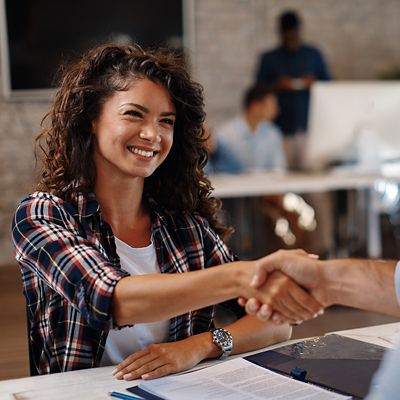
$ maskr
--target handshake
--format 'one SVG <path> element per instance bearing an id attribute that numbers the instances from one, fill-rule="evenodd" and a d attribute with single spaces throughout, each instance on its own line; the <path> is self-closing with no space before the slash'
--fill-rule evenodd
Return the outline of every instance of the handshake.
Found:
<path id="1" fill-rule="evenodd" d="M 311 319 L 323 314 L 324 308 L 332 304 L 328 298 L 327 293 L 323 286 L 324 279 L 323 268 L 317 256 L 309 254 L 302 250 L 281 250 L 253 262 L 254 271 L 250 285 L 254 290 L 251 298 L 240 297 L 238 301 L 241 306 L 245 307 L 247 313 L 256 316 L 261 320 L 271 320 L 275 323 L 280 324 L 285 323 L 298 324 L 305 320 Z"/>
<path id="2" fill-rule="evenodd" d="M 253 262 L 253 273 L 250 285 L 247 286 L 249 294 L 239 298 L 239 304 L 243 306 L 248 314 L 256 316 L 261 320 L 271 320 L 278 324 L 286 323 L 295 324 L 314 318 L 323 313 L 324 308 L 333 304 L 339 304 L 396 316 L 400 316 L 400 308 L 397 301 L 394 278 L 397 261 L 389 261 L 353 259 L 319 260 L 317 256 L 309 254 L 302 250 L 280 250 Z"/>

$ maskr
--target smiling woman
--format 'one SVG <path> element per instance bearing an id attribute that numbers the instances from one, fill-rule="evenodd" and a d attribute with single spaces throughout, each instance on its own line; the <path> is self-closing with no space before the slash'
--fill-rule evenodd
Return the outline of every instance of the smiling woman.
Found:
<path id="1" fill-rule="evenodd" d="M 214 304 L 240 297 L 254 297 L 266 304 L 275 296 L 268 288 L 254 289 L 248 284 L 255 269 L 255 261 L 238 262 L 222 240 L 228 231 L 217 221 L 218 202 L 210 196 L 211 186 L 203 171 L 206 158 L 203 135 L 204 110 L 201 86 L 192 81 L 180 57 L 168 51 L 144 51 L 138 46 L 102 45 L 84 54 L 81 60 L 65 69 L 48 118 L 49 122 L 37 139 L 43 168 L 36 192 L 24 199 L 17 209 L 13 223 L 13 238 L 22 275 L 29 320 L 29 337 L 34 373 L 42 374 L 118 363 L 115 374 L 118 379 L 153 378 L 189 368 L 204 359 L 254 349 L 289 337 L 291 328 L 262 322 L 241 312 L 239 319 L 224 330 L 214 331 Z M 300 291 L 306 299 L 307 309 L 298 304 L 297 309 L 304 319 L 318 312 L 319 305 L 288 278 L 276 271 L 274 284 L 284 290 Z"/>

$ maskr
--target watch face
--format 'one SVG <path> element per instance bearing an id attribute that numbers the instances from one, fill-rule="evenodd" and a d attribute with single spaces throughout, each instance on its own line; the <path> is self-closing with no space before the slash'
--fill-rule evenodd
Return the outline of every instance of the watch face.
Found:
<path id="1" fill-rule="evenodd" d="M 231 335 L 227 332 L 223 330 L 217 330 L 215 333 L 216 340 L 220 343 L 223 347 L 230 346 L 232 341 Z"/>

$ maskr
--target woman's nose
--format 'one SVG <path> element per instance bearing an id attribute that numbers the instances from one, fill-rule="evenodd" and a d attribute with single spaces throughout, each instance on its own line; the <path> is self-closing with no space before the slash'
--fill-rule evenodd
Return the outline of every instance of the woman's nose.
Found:
<path id="1" fill-rule="evenodd" d="M 139 137 L 145 140 L 152 142 L 157 143 L 161 141 L 161 138 L 158 130 L 158 126 L 156 126 L 153 124 L 147 124 L 143 126 L 139 134 Z"/>

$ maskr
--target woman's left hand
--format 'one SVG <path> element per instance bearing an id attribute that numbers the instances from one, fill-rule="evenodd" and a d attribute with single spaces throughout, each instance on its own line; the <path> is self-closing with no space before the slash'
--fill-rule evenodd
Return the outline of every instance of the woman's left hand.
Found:
<path id="1" fill-rule="evenodd" d="M 132 354 L 116 367 L 112 374 L 118 379 L 129 380 L 142 378 L 148 380 L 190 369 L 204 359 L 212 356 L 206 351 L 213 348 L 209 346 L 215 346 L 212 342 L 211 335 L 208 331 L 207 333 L 196 335 L 180 341 L 168 343 L 152 344 L 145 349 Z"/>

